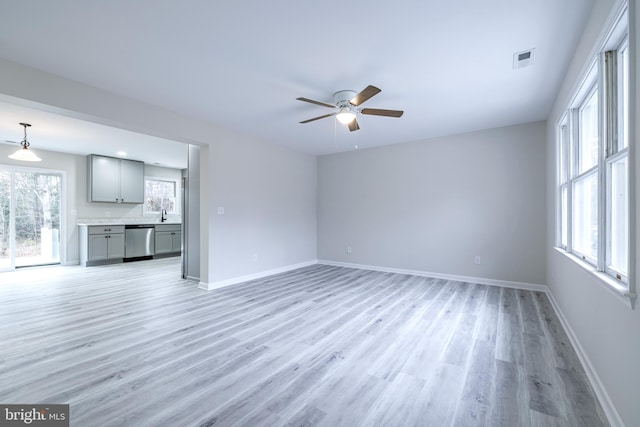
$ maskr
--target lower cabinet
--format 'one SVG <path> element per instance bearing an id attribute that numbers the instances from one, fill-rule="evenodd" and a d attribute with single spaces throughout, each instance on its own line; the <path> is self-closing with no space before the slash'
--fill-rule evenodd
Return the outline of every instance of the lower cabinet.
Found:
<path id="1" fill-rule="evenodd" d="M 125 255 L 125 225 L 111 225 L 95 226 L 79 225 L 80 243 L 80 265 L 87 266 L 118 263 L 123 262 Z M 182 251 L 182 224 L 156 224 L 154 228 L 155 250 L 153 257 L 158 258 L 180 256 Z"/>
<path id="2" fill-rule="evenodd" d="M 157 224 L 155 227 L 155 256 L 170 256 L 179 255 L 181 252 L 181 247 L 182 241 L 181 234 L 182 228 L 180 224 Z"/>
<path id="3" fill-rule="evenodd" d="M 80 265 L 87 266 L 114 263 L 122 262 L 125 252 L 125 241 L 124 226 L 80 226 Z"/>

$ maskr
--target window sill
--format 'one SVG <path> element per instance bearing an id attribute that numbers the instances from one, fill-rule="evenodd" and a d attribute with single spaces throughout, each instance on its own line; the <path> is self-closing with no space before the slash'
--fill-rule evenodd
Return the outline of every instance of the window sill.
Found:
<path id="1" fill-rule="evenodd" d="M 606 289 L 620 301 L 633 310 L 635 306 L 637 295 L 631 292 L 628 287 L 611 277 L 605 273 L 597 271 L 595 267 L 579 258 L 573 254 L 567 252 L 561 248 L 555 247 L 554 249 L 559 253 L 563 255 L 583 268 L 597 279 L 597 281 L 603 284 Z"/>

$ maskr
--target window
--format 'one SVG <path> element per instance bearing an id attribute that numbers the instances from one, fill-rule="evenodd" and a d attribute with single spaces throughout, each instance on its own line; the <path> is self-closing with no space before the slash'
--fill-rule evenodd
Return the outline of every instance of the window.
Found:
<path id="1" fill-rule="evenodd" d="M 626 15 L 625 11 L 604 46 L 604 52 L 600 54 L 588 73 L 559 124 L 558 133 L 557 246 L 574 255 L 593 266 L 594 270 L 609 276 L 617 288 L 628 288 L 629 256 L 629 136 L 628 131 L 629 119 L 629 66 Z"/>
<path id="2" fill-rule="evenodd" d="M 629 232 L 628 209 L 628 165 L 627 156 L 624 156 L 610 163 L 610 178 L 611 186 L 609 211 L 611 219 L 610 224 L 610 247 L 608 263 L 607 267 L 613 275 L 627 276 L 628 272 L 628 242 Z"/>
<path id="3" fill-rule="evenodd" d="M 621 120 L 620 125 L 622 129 L 622 139 L 621 148 L 625 148 L 628 147 L 628 127 L 627 125 L 629 113 L 628 109 L 629 107 L 629 72 L 628 49 L 628 41 L 624 41 L 618 52 L 618 62 L 619 66 L 618 69 L 619 75 L 618 77 L 621 83 L 618 85 L 620 92 L 618 97 L 622 100 L 620 107 L 621 107 L 620 116 Z"/>
<path id="4" fill-rule="evenodd" d="M 629 80 L 628 55 L 628 41 L 626 37 L 614 52 L 609 52 L 607 57 L 614 65 L 610 72 L 612 81 L 610 90 L 618 102 L 613 104 L 607 117 L 609 125 L 617 130 L 608 142 L 605 157 L 607 190 L 606 195 L 607 235 L 606 266 L 605 271 L 612 276 L 621 281 L 628 282 L 629 252 L 629 204 L 628 117 Z"/>
<path id="5" fill-rule="evenodd" d="M 578 169 L 577 173 L 582 173 L 597 165 L 598 161 L 598 143 L 599 139 L 598 118 L 598 94 L 597 90 L 593 90 L 579 110 L 579 116 L 578 120 L 579 126 L 579 132 L 577 152 L 578 154 Z"/>
<path id="6" fill-rule="evenodd" d="M 568 176 L 569 178 L 568 170 L 569 140 L 569 129 L 567 116 L 565 116 L 560 127 L 559 144 L 559 162 L 560 192 L 560 221 L 559 225 L 560 247 L 566 250 L 568 246 L 568 242 L 569 238 L 568 231 L 569 224 L 568 219 L 568 214 L 569 210 L 568 203 Z"/>
<path id="7" fill-rule="evenodd" d="M 168 214 L 177 214 L 177 204 L 176 189 L 177 185 L 176 181 L 149 178 L 145 178 L 145 191 L 144 214 L 160 214 L 164 208 Z"/>

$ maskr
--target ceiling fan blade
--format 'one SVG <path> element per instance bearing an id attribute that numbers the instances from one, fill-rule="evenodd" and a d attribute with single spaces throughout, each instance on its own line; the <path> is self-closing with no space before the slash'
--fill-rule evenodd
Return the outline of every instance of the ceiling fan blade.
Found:
<path id="1" fill-rule="evenodd" d="M 382 90 L 372 85 L 369 85 L 349 101 L 353 106 L 358 106 L 377 94 Z"/>
<path id="2" fill-rule="evenodd" d="M 355 119 L 348 123 L 348 127 L 351 132 L 359 130 L 360 128 L 356 119 L 354 118 Z"/>
<path id="3" fill-rule="evenodd" d="M 302 123 L 307 123 L 324 118 L 328 117 L 333 116 L 338 113 L 330 113 L 332 114 L 328 114 L 316 117 L 299 122 L 299 123 L 304 124 Z"/>
<path id="4" fill-rule="evenodd" d="M 400 117 L 403 115 L 403 111 L 401 110 L 374 109 L 368 108 L 364 108 L 360 111 L 362 114 L 369 115 L 374 115 L 392 117 Z"/>
<path id="5" fill-rule="evenodd" d="M 295 99 L 297 100 L 314 104 L 330 108 L 335 108 L 335 105 L 330 104 L 318 101 L 317 101 L 302 97 L 299 97 Z"/>

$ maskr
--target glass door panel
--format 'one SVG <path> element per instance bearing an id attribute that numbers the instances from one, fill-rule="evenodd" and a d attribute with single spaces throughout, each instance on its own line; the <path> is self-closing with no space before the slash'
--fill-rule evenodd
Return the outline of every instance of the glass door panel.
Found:
<path id="1" fill-rule="evenodd" d="M 45 173 L 21 171 L 16 171 L 14 178 L 15 210 L 15 267 L 49 264 L 59 262 L 61 178 L 59 175 Z"/>
<path id="2" fill-rule="evenodd" d="M 11 202 L 11 172 L 0 170 L 0 270 L 7 270 L 12 268 L 11 257 L 11 246 L 12 242 L 11 235 L 11 214 L 10 210 Z"/>
<path id="3" fill-rule="evenodd" d="M 0 166 L 0 271 L 10 270 L 19 267 L 60 263 L 60 240 L 62 175 L 35 170 Z"/>

